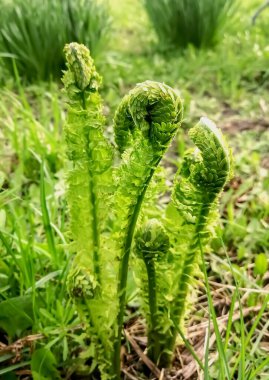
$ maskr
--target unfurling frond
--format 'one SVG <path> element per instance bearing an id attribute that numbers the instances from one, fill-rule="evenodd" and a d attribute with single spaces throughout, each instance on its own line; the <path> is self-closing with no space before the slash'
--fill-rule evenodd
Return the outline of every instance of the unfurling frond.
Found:
<path id="1" fill-rule="evenodd" d="M 98 90 L 100 86 L 101 82 L 101 78 L 97 72 L 92 58 L 88 49 L 84 45 L 76 43 L 70 43 L 65 46 L 64 51 L 66 58 L 67 66 L 68 70 L 64 73 L 63 81 L 68 92 L 69 89 L 69 96 L 71 97 L 73 91 L 73 94 L 85 91 L 91 91 L 93 92 Z"/>
<path id="2" fill-rule="evenodd" d="M 133 260 L 141 270 L 135 273 L 140 282 L 142 307 L 146 317 L 148 333 L 148 356 L 161 368 L 170 366 L 179 324 L 184 320 L 187 298 L 193 275 L 193 267 L 198 261 L 201 243 L 206 244 L 210 235 L 208 226 L 215 217 L 219 195 L 230 177 L 231 167 L 231 154 L 220 131 L 210 120 L 203 118 L 188 133 L 196 147 L 186 152 L 181 166 L 175 177 L 171 203 L 167 209 L 166 218 L 157 211 L 163 223 L 153 218 L 137 228 L 137 223 L 156 216 L 146 210 L 140 215 L 145 196 L 151 200 L 151 206 L 155 201 L 151 191 L 147 191 L 158 167 L 181 123 L 183 112 L 182 102 L 177 92 L 165 84 L 149 81 L 139 84 L 124 97 L 115 114 L 114 123 L 115 142 L 120 155 L 115 161 L 113 148 L 104 135 L 104 117 L 102 111 L 102 99 L 98 93 L 101 81 L 87 47 L 72 42 L 64 48 L 68 65 L 63 78 L 67 100 L 67 118 L 64 130 L 68 163 L 66 179 L 72 252 L 75 252 L 68 279 L 70 293 L 86 326 L 91 342 L 93 363 L 97 363 L 103 380 L 116 380 L 120 378 L 120 362 L 129 260 L 135 240 Z M 169 219 L 169 209 L 173 219 Z"/>
<path id="3" fill-rule="evenodd" d="M 124 97 L 115 115 L 114 123 L 115 139 L 118 148 L 121 153 L 133 144 L 136 139 L 138 130 L 142 133 L 145 138 L 150 140 L 151 143 L 157 147 L 165 147 L 169 142 L 176 131 L 178 123 L 182 120 L 182 103 L 177 93 L 167 85 L 151 81 L 147 81 L 137 85 L 129 94 Z"/>
<path id="4" fill-rule="evenodd" d="M 204 244 L 208 241 L 209 235 L 208 226 L 211 221 L 210 218 L 216 208 L 219 195 L 231 175 L 231 155 L 228 147 L 221 132 L 212 121 L 206 118 L 202 118 L 199 123 L 189 130 L 189 136 L 196 146 L 196 148 L 188 151 L 185 155 L 182 165 L 176 177 L 174 189 L 172 197 L 174 204 L 181 218 L 181 223 L 178 227 L 178 233 L 181 249 L 179 259 L 179 265 L 180 269 L 175 280 L 177 290 L 175 296 L 175 301 L 171 311 L 171 318 L 174 324 L 172 331 L 172 336 L 167 345 L 171 353 L 173 350 L 177 333 L 177 327 L 184 316 L 188 292 L 192 277 L 194 265 L 197 261 L 200 251 L 200 244 Z M 171 360 L 171 356 L 164 355 L 161 359 L 161 365 L 168 366 Z"/>
<path id="5" fill-rule="evenodd" d="M 169 241 L 169 237 L 165 231 L 161 223 L 157 219 L 153 219 L 148 221 L 148 222 L 138 229 L 135 239 L 136 241 L 136 251 L 139 257 L 146 261 L 152 259 L 161 260 L 164 255 L 168 252 L 170 244 Z"/>
<path id="6" fill-rule="evenodd" d="M 118 358 L 120 354 L 121 340 L 121 327 L 123 322 L 126 292 L 126 288 L 129 258 L 136 225 L 145 194 L 152 178 L 163 156 L 170 144 L 181 122 L 183 107 L 179 95 L 170 87 L 160 83 L 149 81 L 139 84 L 124 97 L 116 112 L 114 122 L 115 141 L 122 156 L 122 162 L 117 172 L 116 180 L 118 185 L 114 198 L 114 225 L 118 242 L 116 248 L 120 264 L 118 279 L 118 293 L 119 297 L 118 328 L 114 353 L 115 371 L 119 376 L 120 370 Z"/>

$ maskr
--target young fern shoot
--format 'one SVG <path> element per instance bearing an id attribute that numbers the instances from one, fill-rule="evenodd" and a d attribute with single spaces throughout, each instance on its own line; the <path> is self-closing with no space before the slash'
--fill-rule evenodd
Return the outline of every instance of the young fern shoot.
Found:
<path id="1" fill-rule="evenodd" d="M 99 361 L 98 366 L 103 379 L 120 379 L 120 357 L 121 337 L 125 305 L 128 264 L 136 225 L 140 210 L 146 191 L 156 169 L 178 128 L 182 117 L 182 103 L 176 92 L 166 85 L 148 81 L 137 85 L 122 101 L 116 113 L 114 121 L 115 140 L 121 156 L 121 162 L 118 168 L 113 167 L 113 152 L 103 133 L 104 119 L 102 113 L 102 102 L 98 92 L 100 78 L 86 47 L 73 42 L 65 47 L 67 67 L 63 80 L 68 100 L 68 115 L 65 127 L 65 136 L 70 167 L 67 176 L 67 195 L 69 207 L 73 249 L 76 252 L 69 275 L 69 287 L 84 320 L 88 322 L 91 334 L 91 339 L 97 346 L 95 358 Z M 107 203 L 111 205 L 111 215 L 106 214 L 104 208 Z M 109 186 L 116 190 L 114 195 L 106 190 Z M 110 300 L 108 294 L 108 288 L 112 289 Z"/>
<path id="2" fill-rule="evenodd" d="M 186 152 L 182 165 L 175 177 L 175 183 L 172 196 L 172 204 L 168 205 L 175 209 L 177 216 L 173 215 L 173 220 L 164 219 L 166 231 L 154 222 L 149 222 L 138 231 L 136 239 L 136 251 L 142 256 L 146 266 L 148 276 L 148 287 L 145 291 L 142 284 L 142 298 L 146 299 L 146 314 L 148 322 L 148 353 L 151 359 L 161 368 L 166 368 L 170 366 L 172 359 L 179 327 L 185 315 L 189 292 L 189 288 L 192 283 L 193 269 L 198 260 L 200 252 L 200 244 L 207 244 L 210 235 L 209 227 L 216 219 L 216 212 L 219 196 L 222 190 L 230 176 L 231 166 L 231 156 L 228 148 L 221 133 L 209 119 L 202 118 L 199 123 L 189 130 L 189 136 L 197 147 Z M 164 252 L 166 245 L 165 240 L 168 233 L 171 248 L 165 253 L 166 260 L 161 260 L 161 255 L 155 255 L 156 246 L 159 242 L 159 251 Z M 140 268 L 140 275 L 143 285 L 143 272 Z M 159 236 L 158 240 L 156 236 L 157 229 Z"/>
<path id="3" fill-rule="evenodd" d="M 103 380 L 120 380 L 120 352 L 126 300 L 126 289 L 130 256 L 137 224 L 146 193 L 156 170 L 178 129 L 182 118 L 182 102 L 177 93 L 170 87 L 156 82 L 148 81 L 139 84 L 124 97 L 115 114 L 114 123 L 115 142 L 120 156 L 120 164 L 116 166 L 113 159 L 114 153 L 103 132 L 104 118 L 102 112 L 102 101 L 98 91 L 101 81 L 87 48 L 74 42 L 65 47 L 67 67 L 63 80 L 67 97 L 68 113 L 64 130 L 68 156 L 67 188 L 72 246 L 75 253 L 69 275 L 69 290 L 88 329 L 91 345 L 89 349 Z M 212 122 L 204 118 L 188 132 L 196 148 L 186 153 L 182 166 L 176 176 L 172 199 L 173 208 L 177 214 L 179 222 L 171 228 L 168 218 L 162 218 L 166 228 L 156 220 L 150 220 L 137 230 L 135 252 L 143 260 L 147 274 L 146 299 L 146 310 L 148 325 L 148 355 L 160 367 L 168 367 L 171 361 L 179 325 L 183 319 L 194 265 L 198 260 L 200 243 L 205 244 L 209 238 L 208 228 L 217 206 L 218 198 L 230 174 L 230 152 L 220 132 Z"/>
<path id="4" fill-rule="evenodd" d="M 64 130 L 68 156 L 71 166 L 67 174 L 67 194 L 70 217 L 70 227 L 72 234 L 74 248 L 76 255 L 69 278 L 71 283 L 71 293 L 89 292 L 86 276 L 95 289 L 101 285 L 100 255 L 100 235 L 102 220 L 101 200 L 103 201 L 104 195 L 102 191 L 104 187 L 99 185 L 104 182 L 112 163 L 112 151 L 102 132 L 104 120 L 102 113 L 102 102 L 98 90 L 101 83 L 101 79 L 96 70 L 92 59 L 87 48 L 76 43 L 71 43 L 64 48 L 68 69 L 64 74 L 63 81 L 68 99 L 68 115 Z M 82 268 L 86 268 L 83 274 Z"/>
<path id="5" fill-rule="evenodd" d="M 158 363 L 159 358 L 163 348 L 162 343 L 163 338 L 161 329 L 159 328 L 160 324 L 159 318 L 161 314 L 160 311 L 161 306 L 158 301 L 159 294 L 158 293 L 157 277 L 158 273 L 156 275 L 156 266 L 160 262 L 165 260 L 170 246 L 169 237 L 159 220 L 153 219 L 143 225 L 137 232 L 135 238 L 136 244 L 135 249 L 138 257 L 143 260 L 146 268 L 148 280 L 148 285 L 147 294 L 149 307 L 148 324 L 148 341 L 147 346 L 149 358 L 155 363 Z"/>
<path id="6" fill-rule="evenodd" d="M 138 85 L 124 97 L 115 115 L 114 124 L 115 140 L 122 158 L 122 162 L 116 174 L 116 179 L 118 186 L 114 199 L 115 221 L 115 228 L 117 239 L 117 255 L 120 261 L 118 277 L 118 288 L 119 308 L 117 317 L 113 364 L 115 373 L 120 377 L 120 353 L 122 329 L 126 298 L 126 288 L 129 260 L 136 224 L 145 194 L 156 169 L 174 136 L 179 126 L 182 116 L 182 103 L 177 93 L 171 87 L 155 82 L 147 81 Z"/>
<path id="7" fill-rule="evenodd" d="M 200 243 L 204 245 L 207 243 L 210 235 L 208 227 L 216 218 L 216 210 L 219 196 L 231 174 L 231 153 L 220 131 L 213 122 L 206 118 L 202 118 L 199 123 L 189 130 L 189 135 L 197 148 L 189 151 L 185 154 L 183 163 L 176 177 L 172 200 L 182 220 L 178 233 L 185 251 L 180 252 L 180 274 L 175 280 L 177 284 L 177 288 L 173 304 L 171 308 L 171 317 L 173 324 L 171 331 L 171 335 L 167 343 L 167 349 L 160 361 L 160 366 L 166 367 L 170 365 L 171 361 L 171 354 L 174 349 L 177 333 L 177 327 L 181 322 L 184 315 L 190 282 L 192 277 L 194 264 L 197 263 L 200 251 L 199 247 Z"/>
<path id="8" fill-rule="evenodd" d="M 104 136 L 103 131 L 104 118 L 102 114 L 102 101 L 98 92 L 101 81 L 88 50 L 85 46 L 74 43 L 65 46 L 65 51 L 67 63 L 67 70 L 64 74 L 63 80 L 68 103 L 68 110 L 67 119 L 64 129 L 69 165 L 67 173 L 67 197 L 69 208 L 70 226 L 72 242 L 71 246 L 75 254 L 68 278 L 68 283 L 70 294 L 74 299 L 81 317 L 87 327 L 87 331 L 91 337 L 91 343 L 94 359 L 98 361 L 99 369 L 105 378 L 110 363 L 109 350 L 105 349 L 111 335 L 110 324 L 105 312 L 102 290 L 102 284 L 104 279 L 103 264 L 104 260 L 101 251 L 102 232 L 104 228 L 106 217 L 106 212 L 104 208 L 104 203 L 109 197 L 107 186 L 111 181 L 113 153 L 111 147 Z"/>

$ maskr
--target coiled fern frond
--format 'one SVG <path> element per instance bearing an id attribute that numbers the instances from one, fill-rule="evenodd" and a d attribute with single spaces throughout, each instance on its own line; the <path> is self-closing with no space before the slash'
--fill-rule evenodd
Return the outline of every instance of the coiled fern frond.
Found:
<path id="1" fill-rule="evenodd" d="M 220 131 L 213 122 L 206 118 L 202 118 L 199 123 L 189 130 L 189 136 L 197 147 L 186 152 L 183 163 L 176 176 L 172 199 L 181 219 L 181 224 L 177 226 L 179 243 L 173 249 L 181 249 L 174 261 L 178 263 L 180 270 L 175 272 L 174 285 L 175 290 L 173 303 L 171 305 L 171 319 L 174 325 L 171 330 L 171 335 L 167 342 L 167 351 L 160 360 L 160 365 L 166 367 L 170 364 L 177 333 L 177 327 L 181 322 L 184 316 L 189 287 L 192 282 L 193 267 L 197 263 L 200 251 L 200 244 L 206 244 L 210 236 L 209 226 L 216 218 L 215 212 L 220 194 L 231 175 L 231 153 Z"/>
<path id="2" fill-rule="evenodd" d="M 115 372 L 119 374 L 120 369 L 118 360 L 121 343 L 121 327 L 123 322 L 125 302 L 128 267 L 134 232 L 141 207 L 146 191 L 158 165 L 176 133 L 181 121 L 183 109 L 181 99 L 173 89 L 166 85 L 151 81 L 139 84 L 124 97 L 116 112 L 114 122 L 115 140 L 123 161 L 116 172 L 115 180 L 118 185 L 113 202 L 115 213 L 114 222 L 115 239 L 117 243 L 116 249 L 120 264 L 118 278 L 118 286 L 119 308 L 117 322 L 118 328 L 114 350 L 114 360 Z"/>
<path id="3" fill-rule="evenodd" d="M 102 101 L 98 92 L 101 83 L 101 79 L 95 68 L 93 61 L 87 48 L 75 42 L 65 46 L 65 51 L 68 69 L 65 73 L 63 80 L 68 98 L 68 115 L 64 130 L 67 147 L 67 155 L 70 161 L 70 168 L 67 174 L 67 194 L 70 213 L 70 228 L 74 242 L 74 249 L 77 253 L 73 267 L 76 272 L 79 268 L 77 275 L 79 281 L 78 292 L 82 291 L 81 287 L 83 283 L 81 276 L 81 270 L 84 266 L 89 278 L 93 276 L 95 281 L 100 284 L 101 280 L 100 269 L 100 236 L 103 217 L 103 209 L 101 205 L 105 196 L 104 192 L 106 180 L 106 176 L 109 176 L 108 172 L 111 167 L 113 157 L 111 148 L 103 134 L 104 118 L 102 114 Z M 70 275 L 73 288 L 72 292 L 76 293 L 75 276 L 73 270 Z"/>
<path id="4" fill-rule="evenodd" d="M 101 79 L 86 47 L 73 42 L 65 47 L 67 67 L 63 80 L 67 97 L 68 114 L 64 130 L 67 149 L 67 196 L 70 220 L 71 246 L 75 253 L 68 279 L 70 294 L 74 299 L 86 327 L 91 344 L 89 350 L 94 363 L 98 363 L 98 369 L 103 380 L 115 380 L 120 378 L 120 354 L 126 297 L 126 289 L 130 257 L 136 232 L 135 261 L 139 263 L 145 311 L 148 327 L 148 355 L 160 367 L 166 367 L 170 365 L 176 340 L 177 330 L 185 315 L 188 292 L 191 285 L 194 265 L 198 262 L 200 244 L 206 244 L 210 235 L 208 226 L 215 217 L 219 196 L 229 177 L 231 169 L 231 155 L 221 133 L 212 122 L 204 118 L 188 132 L 196 147 L 186 152 L 183 162 L 176 176 L 171 202 L 167 209 L 166 217 L 161 216 L 162 223 L 155 219 L 147 221 L 152 216 L 145 209 L 145 215 L 139 220 L 140 212 L 146 196 L 151 197 L 150 185 L 161 160 L 180 126 L 183 111 L 182 102 L 177 92 L 165 84 L 149 81 L 139 84 L 124 97 L 115 114 L 114 123 L 115 140 L 118 154 L 103 135 L 104 117 L 102 111 L 102 100 L 99 94 Z M 169 217 L 169 206 L 177 216 L 171 221 Z M 142 218 L 146 222 L 135 232 Z"/>
<path id="5" fill-rule="evenodd" d="M 170 248 L 170 244 L 169 237 L 161 223 L 157 219 L 152 219 L 140 227 L 136 234 L 135 239 L 136 244 L 135 248 L 138 258 L 142 259 L 147 273 L 147 286 L 142 286 L 143 293 L 148 302 L 146 315 L 147 321 L 147 335 L 148 339 L 147 348 L 149 358 L 155 363 L 157 363 L 162 352 L 163 348 L 162 344 L 164 331 L 163 326 L 167 326 L 167 322 L 164 319 L 165 314 L 163 309 L 164 305 L 162 301 L 162 293 L 163 289 L 160 285 L 160 277 L 167 275 L 161 271 L 166 268 L 168 252 Z M 144 267 L 140 268 L 140 277 L 143 277 Z M 142 283 L 144 283 L 144 278 L 142 278 Z"/>
<path id="6" fill-rule="evenodd" d="M 103 348 L 109 340 L 110 323 L 100 307 L 103 303 L 102 283 L 104 274 L 102 270 L 104 258 L 101 245 L 107 212 L 106 204 L 109 200 L 109 187 L 112 177 L 113 150 L 103 133 L 104 118 L 102 112 L 102 100 L 98 91 L 101 84 L 101 78 L 97 72 L 89 52 L 85 46 L 75 43 L 71 43 L 64 48 L 67 62 L 67 70 L 64 74 L 63 80 L 68 106 L 67 120 L 64 129 L 67 156 L 69 160 L 66 179 L 70 222 L 70 229 L 72 242 L 71 246 L 75 254 L 68 277 L 68 283 L 70 294 L 74 299 L 83 320 L 88 324 L 92 338 L 92 345 L 95 341 L 95 356 L 104 358 L 100 362 L 100 371 L 107 371 L 107 355 Z"/>
<path id="7" fill-rule="evenodd" d="M 139 84 L 124 97 L 115 115 L 114 124 L 115 139 L 118 149 L 122 153 L 135 142 L 138 133 L 142 134 L 153 145 L 160 148 L 166 148 L 168 143 L 176 131 L 178 123 L 180 122 L 182 115 L 182 103 L 177 93 L 167 85 L 151 81 L 147 81 Z"/>

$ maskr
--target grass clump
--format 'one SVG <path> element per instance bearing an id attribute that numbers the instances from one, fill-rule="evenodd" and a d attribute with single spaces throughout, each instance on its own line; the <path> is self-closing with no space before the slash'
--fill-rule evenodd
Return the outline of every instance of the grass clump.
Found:
<path id="1" fill-rule="evenodd" d="M 157 1 L 151 0 L 145 0 L 145 6 L 146 10 L 158 36 L 162 48 L 168 49 L 173 47 L 184 48 L 191 44 L 198 48 L 202 48 L 214 46 L 220 38 L 224 28 L 231 16 L 235 0 L 161 0 Z"/>
<path id="2" fill-rule="evenodd" d="M 4 59 L 4 64 L 13 75 L 14 69 L 14 58 L 19 75 L 31 82 L 38 80 L 47 80 L 53 78 L 59 78 L 64 67 L 64 59 L 62 51 L 64 45 L 69 42 L 76 41 L 83 43 L 90 48 L 93 54 L 97 54 L 106 38 L 109 27 L 110 21 L 106 6 L 102 3 L 90 0 L 91 1 L 81 0 L 75 1 L 69 0 L 63 1 L 57 0 L 52 2 L 48 0 L 27 1 L 16 0 L 13 2 L 3 4 L 1 8 L 0 47 L 0 54 Z"/>

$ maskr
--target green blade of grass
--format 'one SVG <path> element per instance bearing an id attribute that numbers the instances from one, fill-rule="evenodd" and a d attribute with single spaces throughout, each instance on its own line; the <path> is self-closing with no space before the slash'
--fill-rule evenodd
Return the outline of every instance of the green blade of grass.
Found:
<path id="1" fill-rule="evenodd" d="M 188 340 L 184 335 L 182 331 L 179 326 L 176 326 L 176 328 L 180 336 L 184 342 L 184 343 L 188 350 L 191 354 L 197 363 L 199 365 L 200 369 L 204 371 L 204 366 L 202 362 L 196 353 L 191 344 Z"/>
<path id="2" fill-rule="evenodd" d="M 24 362 L 9 366 L 5 368 L 0 370 L 0 375 L 4 375 L 5 374 L 13 371 L 22 367 L 26 367 L 26 366 L 30 365 L 30 361 L 26 361 L 28 362 Z"/>
<path id="3" fill-rule="evenodd" d="M 256 370 L 251 373 L 250 378 L 249 380 L 256 380 L 257 378 L 257 376 L 262 370 L 266 365 L 269 365 L 269 357 L 268 357 L 255 369 Z"/>
<path id="4" fill-rule="evenodd" d="M 227 326 L 225 339 L 224 348 L 225 352 L 228 349 L 229 339 L 231 331 L 233 320 L 233 316 L 235 305 L 236 298 L 236 294 L 234 291 L 232 298 L 229 313 Z"/>
<path id="5" fill-rule="evenodd" d="M 206 271 L 206 267 L 203 250 L 200 238 L 199 239 L 199 244 L 202 261 L 202 267 L 205 278 L 205 284 L 206 288 L 209 307 L 210 315 L 212 319 L 214 330 L 216 337 L 217 345 L 219 356 L 220 369 L 221 375 L 220 380 L 225 379 L 225 375 L 228 380 L 232 380 L 230 373 L 229 368 L 226 357 L 222 340 L 217 321 L 217 319 L 210 290 L 207 273 Z"/>
<path id="6" fill-rule="evenodd" d="M 226 256 L 234 281 L 236 289 L 234 294 L 238 301 L 240 317 L 240 343 L 239 364 L 239 371 L 238 376 L 241 380 L 245 380 L 245 374 L 246 370 L 245 368 L 246 356 L 245 327 L 243 313 L 242 305 L 240 297 L 239 288 L 238 282 L 234 272 L 234 270 L 227 251 L 225 245 L 221 236 L 219 236 L 220 240 Z M 230 319 L 230 315 L 229 313 L 229 317 Z"/>
<path id="7" fill-rule="evenodd" d="M 206 346 L 205 353 L 204 364 L 204 378 L 205 380 L 209 380 L 211 379 L 209 373 L 209 351 L 210 335 L 211 327 L 210 329 L 211 324 L 210 317 L 208 320 L 208 331 L 206 339 Z"/>
<path id="8" fill-rule="evenodd" d="M 45 185 L 44 172 L 44 164 L 42 161 L 41 165 L 40 180 L 40 198 L 42 214 L 42 218 L 45 232 L 49 249 L 50 252 L 56 265 L 58 264 L 58 257 L 57 250 L 55 244 L 54 236 L 51 224 L 50 217 L 47 206 L 46 195 Z"/>
<path id="9" fill-rule="evenodd" d="M 269 301 L 269 296 L 268 294 L 265 298 L 260 310 L 249 332 L 246 337 L 245 342 L 245 344 L 247 347 L 255 331 L 257 326 L 260 321 L 267 306 Z M 233 377 L 238 367 L 240 359 L 240 356 L 239 356 L 236 361 L 231 373 Z"/>

